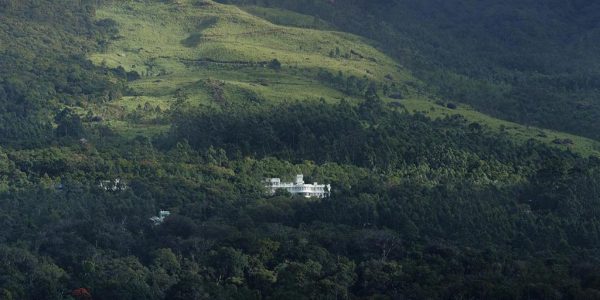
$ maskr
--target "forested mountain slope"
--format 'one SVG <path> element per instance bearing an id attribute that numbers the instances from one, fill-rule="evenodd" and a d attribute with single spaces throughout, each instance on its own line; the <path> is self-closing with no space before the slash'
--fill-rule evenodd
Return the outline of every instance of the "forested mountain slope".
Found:
<path id="1" fill-rule="evenodd" d="M 450 99 L 436 98 L 428 83 L 363 37 L 331 30 L 338 24 L 298 13 L 257 7 L 241 9 L 205 0 L 141 1 L 0 1 L 0 62 L 11 69 L 0 69 L 1 129 L 9 133 L 0 138 L 0 299 L 494 299 L 595 299 L 600 293 L 600 162 L 595 141 L 497 120 Z M 332 195 L 324 199 L 308 199 L 283 192 L 267 195 L 262 181 L 267 177 L 289 178 L 303 172 L 307 181 L 332 184 Z M 172 213 L 160 223 L 149 220 L 162 209 Z M 306 7 L 321 3 L 325 13 L 330 4 L 302 0 Z"/>
<path id="2" fill-rule="evenodd" d="M 106 40 L 113 29 L 94 19 L 94 7 L 81 1 L 16 1 L 0 1 L 0 100 L 0 140 L 3 145 L 38 145 L 50 142 L 53 134 L 51 123 L 57 111 L 65 105 L 81 104 L 85 102 L 100 102 L 117 98 L 122 87 L 118 78 L 112 74 L 101 71 L 86 58 L 87 51 L 100 49 L 102 41 Z"/>

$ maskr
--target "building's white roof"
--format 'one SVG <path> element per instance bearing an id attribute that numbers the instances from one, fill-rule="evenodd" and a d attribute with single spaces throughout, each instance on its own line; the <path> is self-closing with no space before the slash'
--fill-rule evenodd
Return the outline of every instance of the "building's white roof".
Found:
<path id="1" fill-rule="evenodd" d="M 331 186 L 328 184 L 319 184 L 316 182 L 309 184 L 304 183 L 303 176 L 302 174 L 298 174 L 296 178 L 295 182 L 283 182 L 278 178 L 266 178 L 266 187 L 269 188 L 271 193 L 275 193 L 276 189 L 284 189 L 293 194 L 303 194 L 308 197 L 313 196 L 320 197 L 324 197 L 330 194 Z"/>

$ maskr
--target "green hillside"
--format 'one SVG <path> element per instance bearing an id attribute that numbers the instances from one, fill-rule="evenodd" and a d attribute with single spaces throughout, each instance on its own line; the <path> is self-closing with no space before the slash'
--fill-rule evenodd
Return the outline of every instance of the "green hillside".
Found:
<path id="1" fill-rule="evenodd" d="M 371 42 L 352 35 L 332 31 L 290 27 L 274 24 L 257 16 L 263 16 L 278 23 L 301 26 L 312 18 L 282 10 L 254 7 L 244 7 L 250 14 L 236 7 L 208 1 L 181 1 L 176 4 L 155 2 L 145 3 L 130 1 L 102 6 L 96 11 L 96 18 L 115 20 L 120 33 L 104 51 L 89 56 L 97 65 L 112 68 L 122 67 L 124 71 L 137 73 L 140 78 L 130 83 L 131 94 L 111 103 L 108 108 L 100 106 L 95 109 L 110 127 L 127 136 L 155 134 L 169 130 L 163 112 L 168 111 L 177 100 L 193 106 L 202 105 L 216 107 L 233 103 L 269 105 L 286 101 L 313 100 L 337 101 L 343 98 L 356 102 L 362 95 L 349 93 L 341 86 L 319 76 L 324 70 L 334 75 L 341 74 L 346 78 L 351 76 L 375 83 L 380 89 L 385 85 L 404 91 L 403 97 L 410 99 L 400 101 L 410 112 L 419 111 L 435 118 L 458 114 L 473 122 L 477 122 L 494 130 L 506 132 L 520 142 L 533 139 L 586 155 L 600 154 L 600 142 L 568 134 L 521 125 L 492 118 L 472 110 L 464 110 L 462 105 L 457 111 L 441 107 L 428 99 L 426 94 L 416 92 L 415 86 L 422 85 L 392 59 L 370 46 Z M 280 63 L 280 67 L 268 66 L 275 59 Z"/>
<path id="2" fill-rule="evenodd" d="M 480 112 L 481 106 L 471 105 L 472 85 L 454 85 L 456 72 L 417 47 L 395 47 L 422 22 L 431 22 L 421 32 L 422 43 L 440 51 L 457 46 L 429 40 L 445 28 L 459 30 L 473 22 L 456 20 L 456 27 L 435 27 L 447 12 L 458 13 L 453 4 L 475 5 L 476 1 L 400 0 L 222 0 L 243 4 L 239 7 L 201 0 L 0 0 L 0 299 L 183 299 L 599 299 L 600 291 L 600 149 L 596 140 L 502 120 Z M 324 198 L 305 197 L 293 189 L 268 193 L 265 178 L 293 178 L 302 173 L 307 183 L 331 184 L 331 194 Z M 511 8 L 501 20 L 511 24 L 513 12 L 532 13 L 527 8 L 561 9 L 563 2 L 481 0 L 496 7 Z M 400 4 L 406 5 L 401 22 L 392 18 Z M 461 66 L 496 77 L 478 64 Z M 456 93 L 440 93 L 440 83 L 457 88 Z M 491 49 L 490 57 L 521 52 Z M 416 68 L 415 56 L 436 65 Z M 426 80 L 436 70 L 445 70 L 436 82 Z M 570 2 L 578 8 L 589 0 Z M 530 89 L 522 97 L 537 96 Z M 342 31 L 364 34 L 368 39 Z"/>
<path id="3" fill-rule="evenodd" d="M 300 100 L 315 100 L 323 98 L 327 101 L 335 101 L 344 98 L 352 98 L 318 79 L 318 74 L 324 70 L 332 73 L 359 78 L 365 82 L 374 81 L 380 83 L 393 80 L 399 84 L 411 80 L 411 76 L 397 65 L 394 61 L 373 48 L 356 36 L 341 33 L 279 26 L 251 15 L 233 6 L 228 6 L 208 1 L 181 1 L 177 4 L 167 4 L 158 2 L 144 3 L 130 1 L 100 7 L 96 14 L 98 19 L 112 19 L 118 24 L 119 34 L 106 51 L 89 56 L 98 65 L 114 68 L 121 67 L 127 72 L 136 72 L 141 78 L 129 84 L 134 96 L 124 97 L 110 106 L 129 111 L 147 103 L 153 108 L 169 109 L 177 97 L 184 98 L 190 105 L 222 105 L 228 102 L 276 102 Z M 341 53 L 338 57 L 332 57 L 329 53 L 337 50 Z M 279 63 L 273 66 L 274 59 Z"/>

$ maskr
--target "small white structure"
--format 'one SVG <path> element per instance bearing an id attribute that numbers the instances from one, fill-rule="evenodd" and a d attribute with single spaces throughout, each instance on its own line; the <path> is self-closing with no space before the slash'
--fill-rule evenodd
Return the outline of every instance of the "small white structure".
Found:
<path id="1" fill-rule="evenodd" d="M 165 211 L 161 210 L 158 216 L 154 216 L 150 218 L 150 221 L 152 221 L 154 225 L 159 225 L 163 223 L 165 218 L 169 216 L 170 215 L 170 211 Z"/>
<path id="2" fill-rule="evenodd" d="M 265 186 L 268 190 L 268 191 L 272 196 L 279 189 L 283 189 L 289 192 L 294 195 L 301 195 L 307 198 L 314 197 L 320 198 L 324 198 L 330 196 L 331 190 L 330 184 L 319 184 L 316 182 L 312 184 L 305 184 L 303 180 L 303 175 L 299 173 L 296 177 L 295 182 L 281 182 L 280 178 L 269 178 L 265 179 Z"/>
<path id="3" fill-rule="evenodd" d="M 98 187 L 106 191 L 112 191 L 114 192 L 127 190 L 128 186 L 125 182 L 118 178 L 117 178 L 113 180 L 104 180 L 100 181 Z"/>

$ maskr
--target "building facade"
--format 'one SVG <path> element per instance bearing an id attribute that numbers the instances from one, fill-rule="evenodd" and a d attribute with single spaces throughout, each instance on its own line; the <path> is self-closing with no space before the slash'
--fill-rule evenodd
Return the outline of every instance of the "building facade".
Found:
<path id="1" fill-rule="evenodd" d="M 330 184 L 318 184 L 316 181 L 312 184 L 308 184 L 304 183 L 303 176 L 302 174 L 298 174 L 294 182 L 281 182 L 280 178 L 269 178 L 265 180 L 266 184 L 265 185 L 271 195 L 275 194 L 276 191 L 280 189 L 286 190 L 293 195 L 299 195 L 303 196 L 307 198 L 313 197 L 320 198 L 324 198 L 330 196 L 331 190 Z"/>
<path id="2" fill-rule="evenodd" d="M 106 191 L 110 191 L 115 192 L 120 191 L 124 191 L 128 189 L 128 186 L 126 182 L 118 178 L 117 178 L 113 180 L 101 180 L 98 185 L 98 187 Z"/>

